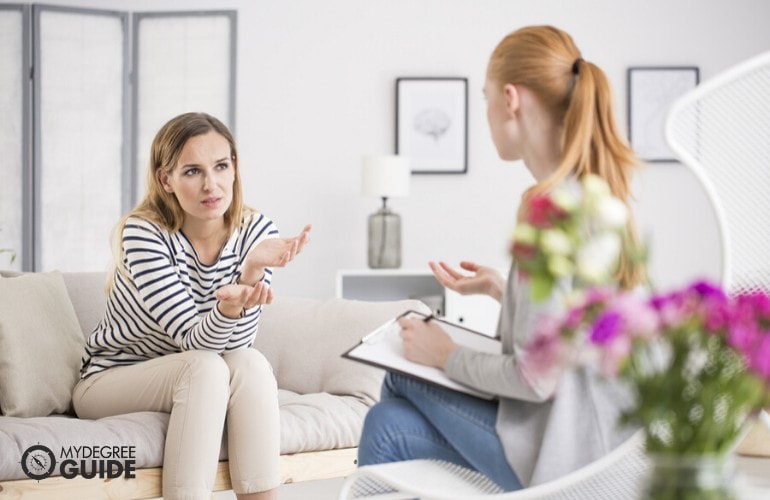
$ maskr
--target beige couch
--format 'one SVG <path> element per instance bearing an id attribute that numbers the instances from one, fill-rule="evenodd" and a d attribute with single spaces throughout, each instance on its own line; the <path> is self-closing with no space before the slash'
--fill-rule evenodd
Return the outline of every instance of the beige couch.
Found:
<path id="1" fill-rule="evenodd" d="M 67 390 L 71 391 L 84 339 L 98 321 L 105 307 L 103 273 L 35 273 L 19 276 L 5 272 L 0 279 L 0 412 L 0 500 L 15 498 L 151 498 L 161 496 L 160 480 L 167 413 L 142 412 L 95 420 L 80 420 L 72 414 Z M 378 397 L 383 372 L 340 357 L 367 332 L 409 308 L 428 310 L 419 301 L 365 302 L 337 299 L 322 300 L 278 296 L 264 311 L 255 348 L 260 349 L 271 362 L 278 382 L 281 419 L 282 482 L 292 482 L 343 476 L 355 469 L 357 445 L 364 415 Z M 59 475 L 63 451 L 80 446 L 135 446 L 136 478 L 64 478 Z M 40 481 L 29 479 L 20 465 L 25 450 L 38 443 L 53 451 L 59 462 L 51 476 Z M 223 444 L 215 490 L 230 489 L 226 449 Z M 76 334 L 67 333 L 67 320 L 75 325 Z M 59 407 L 49 416 L 48 410 Z"/>

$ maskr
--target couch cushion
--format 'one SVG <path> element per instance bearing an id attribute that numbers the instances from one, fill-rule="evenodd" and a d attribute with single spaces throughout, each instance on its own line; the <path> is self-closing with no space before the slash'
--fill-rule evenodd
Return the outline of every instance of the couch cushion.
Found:
<path id="1" fill-rule="evenodd" d="M 75 310 L 83 335 L 86 340 L 96 325 L 102 318 L 105 312 L 107 299 L 105 287 L 106 283 L 106 275 L 102 272 L 68 272 L 62 273 L 69 297 Z M 16 277 L 31 274 L 17 271 L 0 271 L 0 278 L 7 277 Z"/>
<path id="2" fill-rule="evenodd" d="M 165 437 L 169 414 L 159 412 L 137 412 L 94 420 L 80 419 L 68 416 L 56 415 L 34 418 L 0 417 L 0 480 L 27 479 L 20 465 L 21 456 L 28 447 L 38 444 L 44 445 L 53 451 L 58 461 L 62 451 L 78 446 L 135 446 L 136 468 L 149 468 L 162 466 Z M 281 433 L 281 454 L 286 454 L 354 447 L 358 445 L 364 416 L 369 407 L 356 397 L 325 394 L 299 394 L 279 389 Z M 224 438 L 219 460 L 227 460 L 226 436 Z M 53 475 L 60 475 L 58 466 Z"/>
<path id="3" fill-rule="evenodd" d="M 103 317 L 105 313 L 107 300 L 105 289 L 105 272 L 69 272 L 63 274 L 64 279 L 68 294 L 73 305 L 85 339 L 90 335 L 96 325 Z"/>
<path id="4" fill-rule="evenodd" d="M 358 446 L 364 418 L 369 406 L 357 398 L 350 396 L 337 396 L 326 393 L 300 394 L 289 391 L 279 390 L 281 433 L 281 450 L 283 454 L 354 447 Z"/>
<path id="5" fill-rule="evenodd" d="M 301 394 L 324 393 L 356 396 L 369 406 L 379 399 L 380 387 L 384 372 L 364 364 L 345 359 L 340 356 L 359 342 L 364 335 L 387 321 L 409 309 L 415 309 L 429 313 L 429 309 L 419 301 L 411 300 L 380 302 L 368 302 L 345 299 L 317 299 L 277 296 L 273 303 L 264 308 L 256 341 L 254 347 L 263 352 L 272 365 L 280 388 Z"/>
<path id="6" fill-rule="evenodd" d="M 0 409 L 5 416 L 33 417 L 66 412 L 70 409 L 72 389 L 79 378 L 79 370 L 84 348 L 84 341 L 76 315 L 67 293 L 62 275 L 58 272 L 29 274 L 0 281 Z"/>

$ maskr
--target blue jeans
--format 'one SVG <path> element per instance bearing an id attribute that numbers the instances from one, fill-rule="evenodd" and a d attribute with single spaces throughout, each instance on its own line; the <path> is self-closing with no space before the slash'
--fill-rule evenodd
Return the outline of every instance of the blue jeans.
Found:
<path id="1" fill-rule="evenodd" d="M 495 427 L 498 403 L 494 401 L 488 401 L 389 372 L 383 383 L 381 401 L 370 409 L 366 417 L 359 447 L 359 466 L 413 459 L 440 459 L 481 472 L 507 491 L 522 489 L 521 483 L 507 461 Z"/>

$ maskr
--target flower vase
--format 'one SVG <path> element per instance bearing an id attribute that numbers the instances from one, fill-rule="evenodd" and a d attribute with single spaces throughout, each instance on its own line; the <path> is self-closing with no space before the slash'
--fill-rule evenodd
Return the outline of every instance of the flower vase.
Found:
<path id="1" fill-rule="evenodd" d="M 709 454 L 684 456 L 675 454 L 654 454 L 649 454 L 652 464 L 652 469 L 644 484 L 641 499 L 648 500 L 733 500 L 738 499 L 735 485 L 735 472 L 733 458 L 728 454 Z"/>

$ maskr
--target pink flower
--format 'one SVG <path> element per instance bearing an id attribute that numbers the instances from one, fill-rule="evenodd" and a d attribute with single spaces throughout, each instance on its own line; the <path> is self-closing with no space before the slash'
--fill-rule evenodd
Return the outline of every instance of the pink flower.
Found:
<path id="1" fill-rule="evenodd" d="M 761 340 L 757 348 L 750 357 L 749 366 L 770 384 L 770 336 L 766 331 L 764 336 Z"/>
<path id="2" fill-rule="evenodd" d="M 536 257 L 538 253 L 538 249 L 534 246 L 521 243 L 514 243 L 512 246 L 511 252 L 513 256 L 517 261 L 522 262 L 527 262 L 532 260 Z"/>
<path id="3" fill-rule="evenodd" d="M 584 309 L 580 308 L 575 308 L 568 311 L 564 320 L 564 327 L 571 330 L 578 328 L 584 319 L 585 313 Z"/>
<path id="4" fill-rule="evenodd" d="M 720 303 L 712 304 L 705 308 L 704 314 L 705 316 L 704 321 L 704 325 L 707 331 L 714 333 L 722 332 L 729 325 L 730 315 L 726 302 L 718 302 Z"/>
<path id="5" fill-rule="evenodd" d="M 598 286 L 589 288 L 585 293 L 585 299 L 584 299 L 586 306 L 590 306 L 594 304 L 604 303 L 611 299 L 617 293 L 614 289 L 607 287 L 602 287 Z"/>
<path id="6" fill-rule="evenodd" d="M 756 339 L 757 330 L 745 324 L 737 324 L 728 331 L 728 342 L 736 349 L 745 354 L 749 354 L 753 350 Z"/>
<path id="7" fill-rule="evenodd" d="M 527 202 L 525 220 L 534 227 L 541 228 L 549 228 L 554 226 L 556 222 L 567 217 L 568 213 L 554 203 L 548 195 L 535 195 Z"/>
<path id="8" fill-rule="evenodd" d="M 614 377 L 618 374 L 622 365 L 629 357 L 631 353 L 633 344 L 631 338 L 627 335 L 620 334 L 614 337 L 611 341 L 607 343 L 602 353 L 601 364 L 601 371 L 604 376 L 609 378 Z"/>
<path id="9" fill-rule="evenodd" d="M 565 356 L 565 345 L 560 333 L 561 324 L 556 316 L 542 316 L 538 322 L 537 329 L 532 342 L 528 345 L 524 359 L 524 370 L 537 376 L 545 376 L 563 368 Z"/>
<path id="10" fill-rule="evenodd" d="M 649 339 L 658 334 L 660 329 L 660 323 L 657 313 L 647 300 L 633 293 L 624 293 L 615 298 L 613 306 L 623 317 L 625 321 L 625 327 L 629 332 L 631 336 Z"/>
<path id="11" fill-rule="evenodd" d="M 770 383 L 770 297 L 763 294 L 746 294 L 735 298 L 731 312 L 727 334 L 728 343 L 742 354 L 750 369 Z"/>

